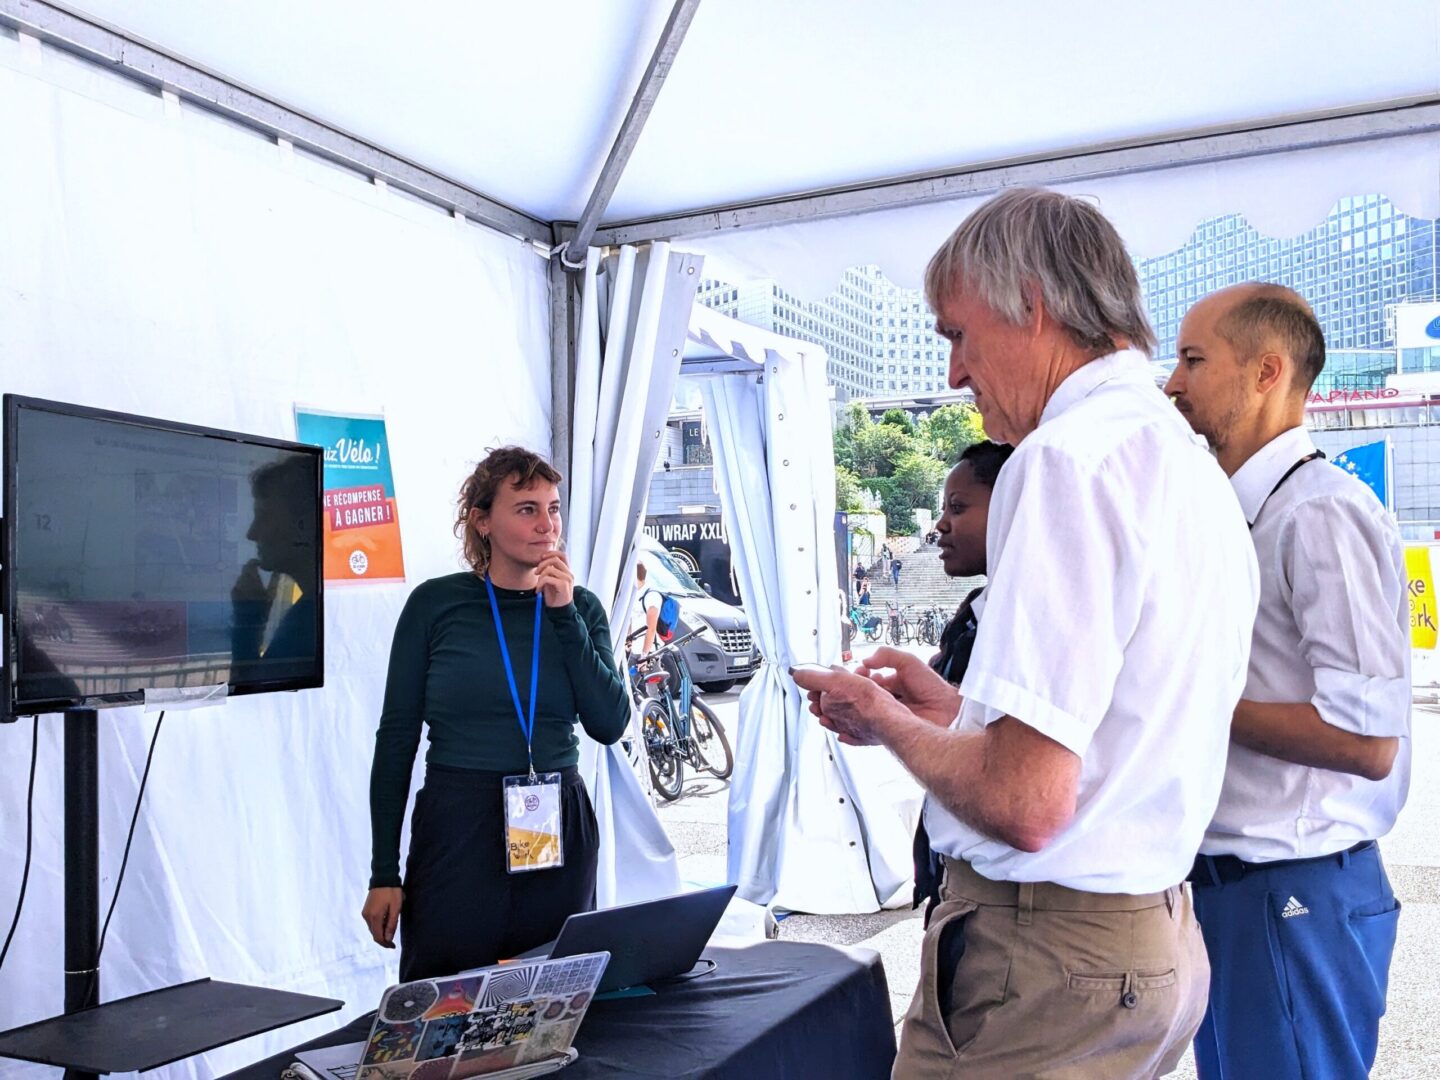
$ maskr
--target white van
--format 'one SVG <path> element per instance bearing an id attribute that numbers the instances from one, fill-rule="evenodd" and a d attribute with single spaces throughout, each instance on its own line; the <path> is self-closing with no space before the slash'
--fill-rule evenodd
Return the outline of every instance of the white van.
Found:
<path id="1" fill-rule="evenodd" d="M 760 665 L 760 654 L 754 644 L 746 613 L 740 608 L 723 602 L 708 594 L 677 559 L 657 540 L 642 531 L 636 541 L 637 557 L 646 568 L 646 587 L 674 598 L 680 606 L 680 624 L 676 630 L 677 636 L 698 628 L 701 634 L 680 647 L 696 685 L 707 692 L 721 692 L 731 689 L 737 681 L 748 679 Z"/>

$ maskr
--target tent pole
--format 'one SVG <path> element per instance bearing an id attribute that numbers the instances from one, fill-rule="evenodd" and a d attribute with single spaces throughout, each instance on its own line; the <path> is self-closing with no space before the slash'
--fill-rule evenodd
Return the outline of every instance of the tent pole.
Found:
<path id="1" fill-rule="evenodd" d="M 599 177 L 569 241 L 569 246 L 574 255 L 571 261 L 572 269 L 583 265 L 584 251 L 588 247 L 622 175 L 692 21 L 700 0 L 676 0 Z"/>
<path id="2" fill-rule="evenodd" d="M 709 236 L 733 231 L 854 216 L 872 212 L 989 196 L 1013 186 L 1050 186 L 1346 144 L 1440 132 L 1440 99 L 1431 97 L 1380 103 L 1363 109 L 1286 117 L 1266 122 L 1179 133 L 1150 141 L 1087 147 L 1049 155 L 984 162 L 940 172 L 865 181 L 840 187 L 624 222 L 607 222 L 595 231 L 591 243 L 604 246 Z"/>
<path id="3" fill-rule="evenodd" d="M 174 93 L 182 103 L 210 111 L 273 139 L 283 139 L 299 148 L 446 209 L 461 212 L 468 220 L 528 240 L 550 243 L 552 234 L 549 224 L 271 99 L 104 23 L 41 0 L 0 0 L 0 25 L 39 40 L 45 44 L 150 87 Z"/>
<path id="4" fill-rule="evenodd" d="M 575 287 L 564 265 L 562 253 L 557 252 L 549 259 L 548 274 L 550 306 L 551 373 L 551 461 L 564 476 L 560 490 L 562 517 L 568 517 L 570 482 L 569 474 L 573 456 L 572 442 L 578 307 Z"/>

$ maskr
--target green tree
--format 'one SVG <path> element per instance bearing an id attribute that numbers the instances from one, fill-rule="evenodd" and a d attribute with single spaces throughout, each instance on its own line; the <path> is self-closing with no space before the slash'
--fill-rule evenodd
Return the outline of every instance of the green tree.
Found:
<path id="1" fill-rule="evenodd" d="M 918 425 L 901 409 L 890 409 L 877 424 L 859 401 L 848 404 L 838 423 L 834 434 L 837 508 L 854 511 L 864 507 L 861 494 L 866 489 L 878 496 L 890 528 L 899 534 L 910 531 L 914 509 L 925 508 L 935 512 L 945 474 L 966 446 L 985 438 L 979 415 L 972 405 L 944 406 Z"/>
<path id="2" fill-rule="evenodd" d="M 836 471 L 836 508 L 841 511 L 860 511 L 866 508 L 861 496 L 862 488 L 860 478 L 849 469 L 837 462 Z"/>
<path id="3" fill-rule="evenodd" d="M 863 405 L 858 402 L 852 402 L 848 406 L 836 425 L 834 436 L 835 461 L 837 465 L 853 471 L 854 465 L 853 448 L 856 431 L 874 425 Z"/>
<path id="4" fill-rule="evenodd" d="M 916 432 L 915 423 L 908 413 L 899 408 L 890 408 L 882 416 L 880 423 L 884 425 L 889 425 L 899 428 L 907 434 L 913 436 Z"/>
<path id="5" fill-rule="evenodd" d="M 916 441 L 912 436 L 894 425 L 873 423 L 854 431 L 853 436 L 850 467 L 857 476 L 865 480 L 893 475 L 898 460 L 903 454 L 916 451 Z"/>
<path id="6" fill-rule="evenodd" d="M 913 510 L 927 507 L 932 513 L 938 509 L 940 492 L 947 470 L 947 465 L 932 456 L 911 450 L 899 456 L 893 474 L 887 478 L 887 490 L 882 492 L 882 507 L 890 529 L 898 533 L 908 532 L 914 525 Z"/>
<path id="7" fill-rule="evenodd" d="M 944 406 L 932 413 L 920 426 L 920 438 L 926 445 L 926 449 L 940 461 L 948 466 L 954 466 L 965 448 L 986 438 L 979 412 L 971 403 Z"/>

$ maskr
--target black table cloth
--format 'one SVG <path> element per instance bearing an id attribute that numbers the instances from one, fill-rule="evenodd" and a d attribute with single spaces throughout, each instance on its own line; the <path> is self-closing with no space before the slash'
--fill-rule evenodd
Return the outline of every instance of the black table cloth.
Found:
<path id="1" fill-rule="evenodd" d="M 717 963 L 714 973 L 687 981 L 660 986 L 654 996 L 595 1001 L 574 1041 L 580 1059 L 556 1075 L 563 1080 L 606 1078 L 704 1078 L 708 1080 L 756 1080 L 817 1077 L 880 1080 L 888 1079 L 896 1050 L 887 983 L 879 957 L 867 950 L 843 950 L 816 944 L 776 941 L 739 949 L 708 949 L 704 955 Z M 368 1012 L 336 1032 L 230 1074 L 224 1080 L 275 1080 L 299 1050 L 365 1040 L 374 1012 Z"/>

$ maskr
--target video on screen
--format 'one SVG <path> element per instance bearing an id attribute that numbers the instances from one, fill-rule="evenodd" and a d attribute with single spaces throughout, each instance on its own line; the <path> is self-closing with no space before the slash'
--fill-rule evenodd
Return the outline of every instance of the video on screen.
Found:
<path id="1" fill-rule="evenodd" d="M 320 684 L 318 454 L 90 416 L 23 408 L 13 411 L 15 501 L 12 628 L 18 654 L 13 698 L 16 703 L 134 694 L 145 689 L 197 687 L 229 683 L 233 690 L 254 690 L 282 684 Z"/>

